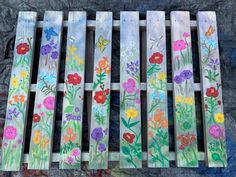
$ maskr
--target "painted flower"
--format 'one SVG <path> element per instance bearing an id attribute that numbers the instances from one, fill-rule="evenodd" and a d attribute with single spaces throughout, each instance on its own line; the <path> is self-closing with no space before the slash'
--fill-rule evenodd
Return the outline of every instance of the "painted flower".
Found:
<path id="1" fill-rule="evenodd" d="M 48 96 L 44 99 L 43 104 L 48 110 L 54 110 L 55 98 L 52 96 Z"/>
<path id="2" fill-rule="evenodd" d="M 138 115 L 138 111 L 136 109 L 132 108 L 128 109 L 124 112 L 126 113 L 126 117 L 132 119 L 137 117 Z"/>
<path id="3" fill-rule="evenodd" d="M 39 114 L 34 114 L 33 117 L 33 122 L 35 122 L 35 123 L 39 122 L 41 118 Z"/>
<path id="4" fill-rule="evenodd" d="M 193 75 L 193 73 L 189 70 L 183 70 L 180 74 L 180 76 L 184 79 L 190 79 Z"/>
<path id="5" fill-rule="evenodd" d="M 94 128 L 91 135 L 92 139 L 93 139 L 97 142 L 99 142 L 103 137 L 103 129 L 100 127 L 96 128 Z"/>
<path id="6" fill-rule="evenodd" d="M 10 126 L 6 126 L 6 128 L 4 130 L 4 135 L 3 135 L 5 139 L 10 140 L 16 139 L 15 138 L 17 134 L 17 130 L 14 126 L 8 125 Z"/>
<path id="7" fill-rule="evenodd" d="M 182 150 L 186 147 L 192 145 L 195 141 L 196 143 L 197 138 L 195 134 L 185 133 L 187 134 L 179 135 L 177 138 L 178 141 L 179 139 L 180 143 L 179 149 Z"/>
<path id="8" fill-rule="evenodd" d="M 183 35 L 183 37 L 187 38 L 191 36 L 190 35 L 188 32 L 184 32 Z"/>
<path id="9" fill-rule="evenodd" d="M 149 61 L 151 64 L 158 63 L 156 64 L 161 64 L 163 61 L 163 54 L 160 53 L 160 52 L 157 52 L 153 53 L 149 59 Z"/>
<path id="10" fill-rule="evenodd" d="M 24 103 L 25 101 L 25 96 L 23 95 L 16 95 L 12 96 L 12 97 L 15 103 L 16 102 L 17 104 L 17 102 Z"/>
<path id="11" fill-rule="evenodd" d="M 21 43 L 17 45 L 16 48 L 18 54 L 21 55 L 25 55 L 29 50 L 30 49 L 28 44 L 26 43 Z"/>
<path id="12" fill-rule="evenodd" d="M 136 84 L 134 79 L 130 78 L 126 81 L 128 82 L 124 82 L 122 85 L 122 86 L 125 90 L 126 92 L 131 93 L 135 90 L 135 86 Z"/>
<path id="13" fill-rule="evenodd" d="M 99 68 L 105 69 L 108 65 L 108 61 L 109 62 L 107 57 L 103 57 L 98 63 Z"/>
<path id="14" fill-rule="evenodd" d="M 73 131 L 73 128 L 69 127 L 67 129 L 67 134 L 63 136 L 64 142 L 65 143 L 70 142 L 68 141 L 73 142 L 76 140 L 77 136 Z"/>
<path id="15" fill-rule="evenodd" d="M 18 77 L 13 77 L 11 81 L 12 85 L 15 87 L 17 87 L 19 83 L 19 81 Z"/>
<path id="16" fill-rule="evenodd" d="M 139 70 L 139 62 L 137 59 L 136 61 L 132 61 L 129 63 L 127 63 L 126 68 L 126 70 L 127 74 L 128 74 L 133 77 L 136 76 Z"/>
<path id="17" fill-rule="evenodd" d="M 70 84 L 76 85 L 80 84 L 82 79 L 81 76 L 78 75 L 78 73 L 73 73 L 75 74 L 68 74 L 67 77 L 67 83 Z"/>
<path id="18" fill-rule="evenodd" d="M 164 118 L 164 112 L 160 111 L 160 109 L 157 109 L 156 114 L 154 116 L 154 121 L 159 122 Z"/>
<path id="19" fill-rule="evenodd" d="M 135 134 L 134 134 L 127 132 L 123 134 L 123 138 L 128 142 L 131 144 L 133 143 L 135 138 Z"/>
<path id="20" fill-rule="evenodd" d="M 80 149 L 78 148 L 74 148 L 73 150 L 72 148 L 71 155 L 74 157 L 78 157 L 80 154 Z"/>
<path id="21" fill-rule="evenodd" d="M 98 63 L 98 67 L 95 68 L 96 73 L 99 74 L 103 72 L 108 73 L 106 74 L 110 73 L 111 67 L 110 69 L 108 57 L 103 57 Z"/>
<path id="22" fill-rule="evenodd" d="M 50 53 L 52 49 L 52 47 L 48 44 L 44 45 L 43 45 L 40 50 L 40 52 L 42 55 L 46 55 Z"/>
<path id="23" fill-rule="evenodd" d="M 58 52 L 57 51 L 53 51 L 51 54 L 51 58 L 52 60 L 56 60 L 58 57 Z"/>
<path id="24" fill-rule="evenodd" d="M 98 146 L 98 150 L 102 153 L 102 152 L 106 151 L 106 145 L 104 143 L 100 143 Z"/>
<path id="25" fill-rule="evenodd" d="M 211 88 L 207 88 L 206 93 L 206 94 L 208 97 L 212 97 L 216 98 L 219 94 L 218 90 L 213 87 L 209 87 Z"/>
<path id="26" fill-rule="evenodd" d="M 186 42 L 185 44 L 184 40 L 178 40 L 174 42 L 173 46 L 173 50 L 176 51 L 181 51 L 185 49 L 186 49 Z"/>
<path id="27" fill-rule="evenodd" d="M 78 49 L 73 45 L 70 45 L 72 46 L 68 46 L 68 50 L 73 56 L 74 52 Z"/>
<path id="28" fill-rule="evenodd" d="M 182 77 L 180 75 L 176 75 L 174 78 L 175 83 L 178 84 L 182 84 L 183 80 L 184 81 Z"/>
<path id="29" fill-rule="evenodd" d="M 223 132 L 220 126 L 216 124 L 214 125 L 212 125 L 209 130 L 209 134 L 216 139 L 218 139 L 222 137 L 223 136 Z"/>
<path id="30" fill-rule="evenodd" d="M 163 81 L 166 79 L 166 73 L 162 71 L 163 72 L 161 72 L 157 75 L 157 79 Z"/>
<path id="31" fill-rule="evenodd" d="M 20 76 L 21 78 L 25 78 L 27 75 L 27 71 L 24 70 L 20 72 Z"/>
<path id="32" fill-rule="evenodd" d="M 75 162 L 74 158 L 70 156 L 68 156 L 66 161 L 67 161 L 68 164 L 74 164 Z"/>
<path id="33" fill-rule="evenodd" d="M 106 91 L 96 91 L 94 97 L 94 99 L 97 103 L 104 104 L 107 98 L 107 96 L 109 93 L 109 89 L 104 90 Z"/>
<path id="34" fill-rule="evenodd" d="M 224 114 L 220 113 L 216 113 L 218 114 L 215 114 L 214 118 L 215 122 L 219 123 L 223 123 L 224 121 Z"/>

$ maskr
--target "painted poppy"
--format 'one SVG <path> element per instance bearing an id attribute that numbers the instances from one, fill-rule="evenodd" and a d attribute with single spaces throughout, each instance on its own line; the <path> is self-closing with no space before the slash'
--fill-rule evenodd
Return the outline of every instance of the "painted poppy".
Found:
<path id="1" fill-rule="evenodd" d="M 163 62 L 163 54 L 162 54 L 159 52 L 155 52 L 155 54 L 154 52 L 150 58 L 149 57 L 149 62 L 153 64 L 155 63 L 160 64 Z"/>
<path id="2" fill-rule="evenodd" d="M 123 138 L 128 142 L 131 144 L 134 142 L 135 136 L 134 134 L 127 132 L 123 134 Z"/>
<path id="3" fill-rule="evenodd" d="M 206 95 L 209 97 L 214 97 L 214 98 L 218 96 L 219 94 L 218 90 L 213 87 L 209 87 L 211 88 L 207 88 Z"/>
<path id="4" fill-rule="evenodd" d="M 78 75 L 78 73 L 73 73 L 75 74 L 68 74 L 67 76 L 67 80 L 68 78 L 67 83 L 70 84 L 76 85 L 80 84 L 82 79 L 81 76 Z"/>
<path id="5" fill-rule="evenodd" d="M 39 122 L 41 118 L 39 114 L 34 114 L 33 117 L 33 122 L 35 122 L 35 123 Z"/>
<path id="6" fill-rule="evenodd" d="M 17 52 L 19 55 L 23 55 L 27 53 L 29 50 L 29 45 L 26 43 L 21 43 L 17 45 L 16 48 Z"/>

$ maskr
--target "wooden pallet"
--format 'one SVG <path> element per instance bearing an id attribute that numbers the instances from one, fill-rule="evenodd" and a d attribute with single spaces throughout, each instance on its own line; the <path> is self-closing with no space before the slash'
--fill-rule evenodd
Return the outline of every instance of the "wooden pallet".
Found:
<path id="1" fill-rule="evenodd" d="M 1 154 L 1 170 L 6 171 L 19 171 L 22 163 L 28 163 L 28 169 L 50 169 L 50 162 L 59 162 L 59 169 L 80 169 L 82 161 L 89 161 L 89 169 L 108 169 L 108 161 L 120 161 L 120 168 L 141 168 L 143 160 L 148 161 L 148 167 L 157 168 L 169 167 L 169 161 L 175 160 L 178 167 L 198 167 L 199 160 L 205 160 L 208 167 L 227 167 L 227 162 L 221 80 L 216 18 L 215 12 L 198 12 L 196 21 L 190 21 L 189 11 L 172 11 L 170 20 L 165 20 L 165 11 L 147 11 L 147 20 L 140 20 L 138 11 L 121 12 L 119 20 L 112 20 L 112 12 L 96 12 L 96 20 L 87 20 L 86 12 L 69 12 L 68 21 L 63 21 L 63 13 L 58 11 L 45 11 L 44 21 L 37 21 L 37 12 L 20 12 L 18 19 L 13 64 L 8 99 Z M 110 111 L 110 91 L 120 91 L 120 152 L 109 152 L 108 148 Z M 55 108 L 57 92 L 64 92 L 61 137 L 60 153 L 52 153 L 52 148 Z M 120 31 L 120 83 L 111 83 L 111 61 L 112 31 Z M 199 152 L 197 146 L 195 91 L 201 91 L 202 96 L 205 152 Z M 89 134 L 90 144 L 89 152 L 81 152 L 84 96 L 84 91 L 92 91 L 89 111 Z M 191 31 L 194 27 L 198 32 L 199 55 L 201 79 L 201 83 L 194 83 L 193 75 Z M 23 154 L 29 99 L 29 92 L 36 92 L 29 154 Z M 174 105 L 175 152 L 169 152 L 169 141 L 167 95 L 167 91 L 173 91 Z M 36 28 L 42 28 L 42 40 L 40 49 L 39 68 L 37 79 L 37 84 L 30 84 L 33 66 L 35 35 Z M 61 43 L 66 42 L 61 39 L 63 27 L 68 28 L 64 83 L 58 83 Z M 173 83 L 167 83 L 167 70 L 166 43 L 166 27 L 171 29 L 172 73 Z M 85 54 L 85 50 L 94 50 L 94 63 L 90 77 L 93 83 L 85 83 L 85 70 L 89 64 Z M 142 119 L 147 119 L 147 152 L 142 151 L 142 138 L 141 125 Z M 146 31 L 146 58 L 140 59 L 140 31 Z M 147 101 L 147 117 L 141 116 L 141 91 L 146 91 Z M 146 83 L 140 83 L 140 69 L 147 79 Z M 86 43 L 89 39 L 93 44 L 94 48 L 86 48 Z M 145 63 L 146 70 L 142 69 L 141 60 Z M 95 38 L 93 42 L 93 31 L 95 31 Z"/>

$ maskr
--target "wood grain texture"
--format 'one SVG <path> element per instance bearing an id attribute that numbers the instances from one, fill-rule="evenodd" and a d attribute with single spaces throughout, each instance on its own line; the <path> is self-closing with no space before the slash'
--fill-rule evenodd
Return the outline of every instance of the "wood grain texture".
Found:
<path id="1" fill-rule="evenodd" d="M 148 137 L 148 167 L 169 167 L 169 161 L 168 157 L 169 151 L 169 143 L 168 124 L 167 89 L 167 82 L 166 78 L 167 74 L 166 49 L 166 40 L 165 17 L 165 11 L 147 11 L 147 73 L 147 99 Z"/>
<path id="2" fill-rule="evenodd" d="M 139 12 L 121 12 L 120 17 L 120 168 L 142 168 L 142 156 L 141 133 L 141 127 L 140 90 L 140 54 L 139 17 Z"/>
<path id="3" fill-rule="evenodd" d="M 57 86 L 60 56 L 61 39 L 63 16 L 63 12 L 55 11 L 46 11 L 44 17 L 44 26 L 42 32 L 42 39 L 40 51 L 39 66 L 36 92 L 34 110 L 31 137 L 30 145 L 29 160 L 28 169 L 49 169 L 50 165 L 51 157 L 52 145 L 54 122 L 55 108 L 57 92 Z"/>
<path id="4" fill-rule="evenodd" d="M 68 26 L 67 43 L 65 72 L 65 76 L 63 108 L 61 135 L 60 158 L 60 169 L 81 169 L 81 159 L 82 127 L 83 113 L 84 93 L 84 89 L 85 57 L 86 35 L 86 22 L 87 16 L 86 12 L 69 12 Z"/>
<path id="5" fill-rule="evenodd" d="M 198 12 L 197 17 L 198 34 L 200 63 L 200 67 L 202 92 L 202 105 L 204 121 L 205 150 L 206 154 L 206 162 L 209 167 L 226 167 L 227 165 L 226 143 L 225 138 L 225 132 L 224 117 L 222 95 L 222 89 L 221 78 L 220 63 L 218 41 L 216 16 L 215 12 Z"/>
<path id="6" fill-rule="evenodd" d="M 27 116 L 29 99 L 30 87 L 31 75 L 33 60 L 36 26 L 37 16 L 37 12 L 19 12 L 18 20 L 17 24 L 15 45 L 14 50 L 14 56 L 9 89 L 8 96 L 7 108 L 5 125 L 4 129 L 2 155 L 2 170 L 7 171 L 16 171 L 20 170 L 23 152 L 24 148 L 25 130 L 27 122 Z"/>
<path id="7" fill-rule="evenodd" d="M 110 106 L 110 91 L 111 69 L 111 57 L 112 35 L 112 12 L 96 12 L 96 20 L 95 43 L 95 47 L 93 75 L 93 82 L 92 105 L 92 109 L 90 127 L 90 144 L 89 155 L 90 153 L 89 168 L 92 169 L 107 169 L 108 165 L 108 151 L 109 143 L 108 145 L 109 135 L 109 128 Z"/>
<path id="8" fill-rule="evenodd" d="M 171 32 L 172 54 L 172 75 L 174 87 L 173 95 L 174 99 L 175 138 L 176 162 L 178 167 L 198 167 L 198 156 L 197 158 L 198 151 L 197 147 L 196 122 L 194 87 L 193 72 L 192 57 L 191 42 L 190 21 L 190 17 L 189 12 L 181 11 L 172 11 L 171 14 Z"/>

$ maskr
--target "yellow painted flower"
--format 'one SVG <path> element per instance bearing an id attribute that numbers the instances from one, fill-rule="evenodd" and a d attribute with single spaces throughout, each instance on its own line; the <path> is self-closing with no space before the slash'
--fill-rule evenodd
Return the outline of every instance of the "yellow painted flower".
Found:
<path id="1" fill-rule="evenodd" d="M 149 84 L 155 85 L 155 80 L 152 76 L 149 81 L 151 83 Z"/>
<path id="2" fill-rule="evenodd" d="M 164 81 L 166 78 L 166 76 L 165 71 L 164 73 L 163 71 L 159 73 L 157 77 L 158 80 L 160 80 Z"/>
<path id="3" fill-rule="evenodd" d="M 175 95 L 175 102 L 176 104 L 182 102 L 182 97 L 177 95 L 176 97 Z"/>
<path id="4" fill-rule="evenodd" d="M 34 135 L 37 136 L 41 136 L 42 134 L 40 130 L 34 130 Z"/>
<path id="5" fill-rule="evenodd" d="M 79 57 L 77 56 L 79 55 L 75 55 L 74 57 L 77 61 L 79 65 L 82 64 L 84 64 L 83 60 Z"/>
<path id="6" fill-rule="evenodd" d="M 74 52 L 78 49 L 73 45 L 69 46 L 68 45 L 69 54 L 70 52 L 73 56 Z"/>
<path id="7" fill-rule="evenodd" d="M 39 144 L 41 139 L 40 136 L 37 136 L 35 135 L 32 140 L 33 140 L 34 145 L 35 144 Z"/>
<path id="8" fill-rule="evenodd" d="M 13 77 L 12 81 L 12 85 L 15 87 L 17 87 L 19 83 L 18 77 Z"/>
<path id="9" fill-rule="evenodd" d="M 218 114 L 215 114 L 214 119 L 217 123 L 223 123 L 224 121 L 224 114 L 220 113 L 216 113 Z"/>
<path id="10" fill-rule="evenodd" d="M 24 70 L 20 72 L 20 76 L 21 78 L 25 78 L 27 75 L 27 71 Z"/>
<path id="11" fill-rule="evenodd" d="M 67 61 L 71 60 L 70 59 L 67 55 L 66 60 Z"/>
<path id="12" fill-rule="evenodd" d="M 42 147 L 45 149 L 47 146 L 49 142 L 50 141 L 46 138 L 43 139 Z"/>
<path id="13" fill-rule="evenodd" d="M 193 105 L 194 101 L 192 97 L 189 97 L 187 101 L 187 104 L 192 105 Z"/>
<path id="14" fill-rule="evenodd" d="M 138 116 L 138 111 L 136 109 L 132 108 L 128 109 L 126 111 L 126 117 L 129 118 L 133 119 L 134 118 Z"/>

